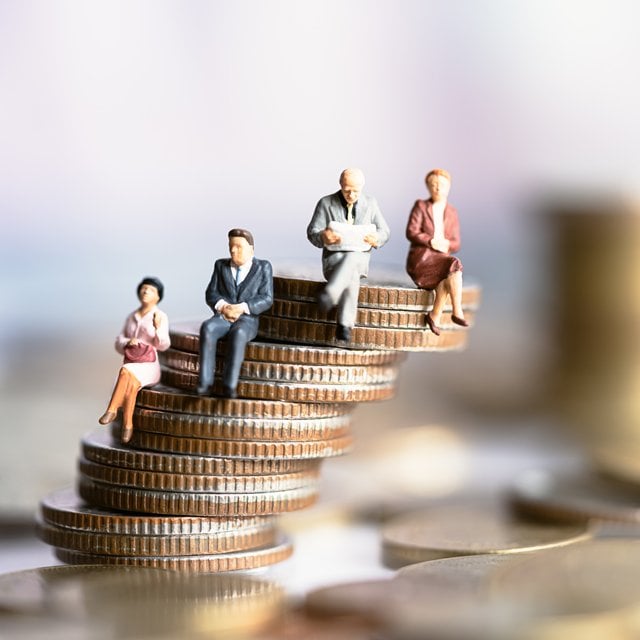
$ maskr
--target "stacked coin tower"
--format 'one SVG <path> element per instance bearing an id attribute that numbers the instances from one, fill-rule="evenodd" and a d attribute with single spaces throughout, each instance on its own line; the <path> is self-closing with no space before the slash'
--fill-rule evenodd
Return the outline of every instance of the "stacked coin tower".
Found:
<path id="1" fill-rule="evenodd" d="M 58 558 L 67 563 L 117 564 L 212 572 L 255 568 L 281 561 L 292 553 L 292 545 L 277 530 L 275 515 L 304 508 L 315 502 L 321 460 L 347 452 L 351 446 L 350 421 L 354 403 L 387 399 L 394 394 L 399 366 L 410 350 L 447 350 L 464 348 L 467 333 L 443 320 L 443 332 L 437 337 L 426 328 L 425 314 L 432 302 L 430 293 L 400 284 L 361 286 L 357 324 L 349 348 L 335 344 L 335 317 L 319 310 L 314 299 L 324 283 L 287 277 L 274 278 L 275 301 L 271 310 L 261 318 L 260 340 L 248 344 L 237 390 L 241 399 L 203 398 L 192 393 L 197 384 L 200 322 L 172 325 L 171 334 L 172 348 L 162 354 L 163 384 L 140 391 L 134 416 L 134 435 L 128 447 L 104 429 L 83 437 L 79 468 L 78 493 L 70 489 L 54 492 L 41 501 L 40 536 L 55 547 Z M 462 300 L 470 318 L 479 300 L 479 289 L 467 286 Z M 225 353 L 221 344 L 219 366 Z"/>

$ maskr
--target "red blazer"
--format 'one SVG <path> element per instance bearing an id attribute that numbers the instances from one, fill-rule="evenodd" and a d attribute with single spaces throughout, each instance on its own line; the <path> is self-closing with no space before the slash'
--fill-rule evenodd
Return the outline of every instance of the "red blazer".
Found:
<path id="1" fill-rule="evenodd" d="M 432 201 L 430 200 L 417 200 L 414 205 L 409 218 L 406 230 L 406 237 L 410 242 L 412 247 L 428 247 L 434 232 L 434 227 L 432 209 Z M 443 213 L 444 237 L 450 241 L 450 248 L 449 253 L 454 253 L 458 251 L 460 247 L 460 230 L 457 210 L 451 205 L 448 202 Z"/>

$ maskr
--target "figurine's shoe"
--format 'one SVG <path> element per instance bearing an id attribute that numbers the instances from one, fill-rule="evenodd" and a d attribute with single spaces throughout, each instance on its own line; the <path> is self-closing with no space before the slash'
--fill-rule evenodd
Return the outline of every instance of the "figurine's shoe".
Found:
<path id="1" fill-rule="evenodd" d="M 112 411 L 106 411 L 98 420 L 98 421 L 101 425 L 105 425 L 109 424 L 115 420 L 117 416 L 117 413 Z"/>
<path id="2" fill-rule="evenodd" d="M 431 316 L 429 312 L 426 315 L 426 321 L 429 327 L 429 328 L 434 335 L 439 336 L 441 333 L 439 327 L 436 325 Z"/>
<path id="3" fill-rule="evenodd" d="M 121 442 L 126 444 L 127 443 L 131 440 L 133 433 L 133 427 L 131 426 L 123 426 L 121 430 Z"/>
<path id="4" fill-rule="evenodd" d="M 338 341 L 349 342 L 351 339 L 351 329 L 344 325 L 338 324 L 336 327 L 336 338 Z"/>
<path id="5" fill-rule="evenodd" d="M 321 311 L 326 312 L 324 313 L 331 311 L 335 305 L 332 300 L 330 296 L 325 289 L 318 294 L 317 298 L 317 302 L 319 307 Z"/>
<path id="6" fill-rule="evenodd" d="M 198 396 L 206 396 L 210 395 L 211 387 L 209 386 L 200 386 L 200 385 L 196 387 L 195 392 Z"/>
<path id="7" fill-rule="evenodd" d="M 238 396 L 237 391 L 235 388 L 225 387 L 223 389 L 222 396 L 225 398 L 232 399 L 236 399 Z"/>
<path id="8" fill-rule="evenodd" d="M 465 327 L 469 327 L 469 322 L 464 319 L 452 314 L 451 317 L 452 322 L 460 326 Z"/>

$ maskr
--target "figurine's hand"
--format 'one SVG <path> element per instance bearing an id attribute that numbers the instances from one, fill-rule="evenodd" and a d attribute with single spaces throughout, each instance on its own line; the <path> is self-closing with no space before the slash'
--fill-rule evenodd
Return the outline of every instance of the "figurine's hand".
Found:
<path id="1" fill-rule="evenodd" d="M 159 313 L 155 312 L 153 318 L 153 325 L 157 332 L 162 324 L 162 319 Z"/>
<path id="2" fill-rule="evenodd" d="M 431 248 L 437 251 L 444 253 L 448 253 L 450 246 L 450 241 L 445 238 L 437 238 L 433 237 L 430 242 Z"/>
<path id="3" fill-rule="evenodd" d="M 244 307 L 240 304 L 227 304 L 222 308 L 221 312 L 223 316 L 227 321 L 231 322 L 235 322 L 240 316 L 244 314 Z"/>
<path id="4" fill-rule="evenodd" d="M 137 338 L 131 338 L 128 343 L 128 345 L 134 346 L 138 344 L 139 342 Z"/>
<path id="5" fill-rule="evenodd" d="M 330 228 L 326 228 L 321 234 L 322 240 L 325 245 L 331 245 L 340 243 L 341 239 L 340 235 Z"/>
<path id="6" fill-rule="evenodd" d="M 378 240 L 376 235 L 372 234 L 366 234 L 368 235 L 364 236 L 363 241 L 368 244 L 372 247 L 377 248 L 378 246 Z"/>

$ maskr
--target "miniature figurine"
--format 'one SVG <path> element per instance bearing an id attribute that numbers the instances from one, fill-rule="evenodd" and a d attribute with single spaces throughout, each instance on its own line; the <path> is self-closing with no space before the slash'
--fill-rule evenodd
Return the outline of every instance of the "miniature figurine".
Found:
<path id="1" fill-rule="evenodd" d="M 170 345 L 168 316 L 156 306 L 163 297 L 164 289 L 162 282 L 154 277 L 144 277 L 137 287 L 137 294 L 141 306 L 126 318 L 121 334 L 116 338 L 115 347 L 118 352 L 124 355 L 124 362 L 121 368 L 107 409 L 98 421 L 103 425 L 113 422 L 116 418 L 118 409 L 122 408 L 122 418 L 121 441 L 125 443 L 129 442 L 133 433 L 133 412 L 137 395 L 140 388 L 156 384 L 160 381 L 161 371 L 156 351 L 165 351 Z"/>
<path id="2" fill-rule="evenodd" d="M 416 200 L 407 223 L 406 236 L 411 244 L 407 258 L 406 269 L 409 275 L 418 287 L 427 290 L 435 290 L 435 297 L 432 309 L 426 316 L 427 325 L 435 335 L 440 335 L 439 324 L 447 296 L 450 296 L 452 305 L 452 322 L 464 327 L 470 326 L 465 319 L 462 304 L 462 262 L 450 254 L 459 251 L 460 239 L 459 223 L 457 211 L 447 200 L 450 189 L 451 179 L 449 173 L 442 169 L 434 169 L 427 174 L 425 182 L 430 195 L 429 200 Z"/>
<path id="3" fill-rule="evenodd" d="M 209 395 L 212 390 L 215 368 L 217 340 L 227 335 L 222 381 L 224 398 L 236 398 L 238 380 L 247 342 L 257 337 L 259 322 L 259 315 L 271 307 L 273 302 L 273 278 L 271 262 L 254 258 L 254 238 L 248 230 L 236 228 L 228 231 L 230 259 L 218 259 L 215 263 L 213 273 L 206 291 L 206 302 L 214 312 L 214 316 L 203 322 L 200 331 L 200 357 L 198 395 Z"/>
<path id="4" fill-rule="evenodd" d="M 307 237 L 313 245 L 323 249 L 322 258 L 322 268 L 327 284 L 318 296 L 318 304 L 325 313 L 337 306 L 336 340 L 349 342 L 356 318 L 360 279 L 367 276 L 372 247 L 379 248 L 388 240 L 390 231 L 374 198 L 362 193 L 365 179 L 361 170 L 349 167 L 340 174 L 340 190 L 319 200 L 307 229 Z M 354 225 L 351 232 L 348 225 Z"/>

